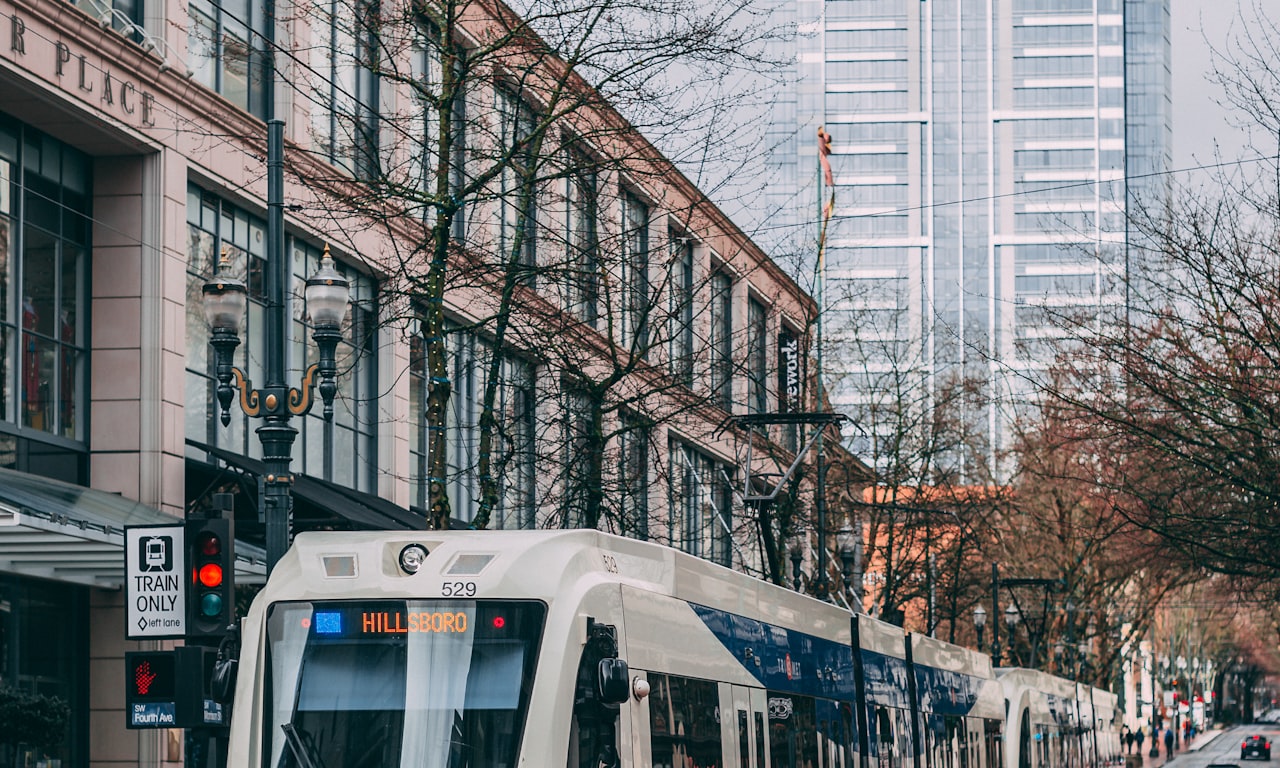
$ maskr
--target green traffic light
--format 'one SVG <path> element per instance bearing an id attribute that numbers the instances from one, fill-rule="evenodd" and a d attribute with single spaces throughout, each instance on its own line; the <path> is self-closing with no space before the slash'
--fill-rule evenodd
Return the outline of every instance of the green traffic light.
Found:
<path id="1" fill-rule="evenodd" d="M 223 601 L 221 595 L 210 592 L 203 595 L 201 599 L 201 612 L 203 616 L 210 618 L 215 618 L 221 614 L 223 606 Z"/>

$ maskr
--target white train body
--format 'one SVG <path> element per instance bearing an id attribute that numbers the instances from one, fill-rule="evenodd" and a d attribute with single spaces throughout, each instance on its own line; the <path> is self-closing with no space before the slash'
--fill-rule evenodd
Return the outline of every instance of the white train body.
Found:
<path id="1" fill-rule="evenodd" d="M 1022 766 L 1003 721 L 1015 670 L 997 679 L 986 656 L 893 627 L 659 545 L 583 530 L 329 533 L 301 534 L 276 568 L 245 618 L 227 764 L 245 768 L 502 768 L 543 766 L 661 768 L 1073 768 L 1034 761 Z M 1014 691 L 1041 720 L 1036 696 L 1014 685 Z M 407 547 L 421 562 L 413 574 L 400 565 Z M 1073 685 L 1046 675 L 1048 687 Z"/>

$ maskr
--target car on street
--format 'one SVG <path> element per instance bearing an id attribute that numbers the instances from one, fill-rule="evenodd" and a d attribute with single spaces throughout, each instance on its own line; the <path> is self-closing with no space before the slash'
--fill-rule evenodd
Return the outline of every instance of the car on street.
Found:
<path id="1" fill-rule="evenodd" d="M 1270 761 L 1271 747 L 1270 741 L 1260 735 L 1247 736 L 1242 742 L 1241 749 L 1241 759 L 1257 758 Z"/>

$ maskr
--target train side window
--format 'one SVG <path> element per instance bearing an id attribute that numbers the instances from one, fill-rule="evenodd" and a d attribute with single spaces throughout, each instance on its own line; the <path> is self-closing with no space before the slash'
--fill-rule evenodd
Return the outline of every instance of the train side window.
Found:
<path id="1" fill-rule="evenodd" d="M 770 756 L 772 768 L 818 768 L 818 741 L 815 699 L 812 697 L 769 691 L 768 700 L 770 739 Z"/>
<path id="2" fill-rule="evenodd" d="M 848 704 L 826 699 L 815 699 L 821 755 L 823 759 L 822 768 L 852 768 L 852 709 Z"/>
<path id="3" fill-rule="evenodd" d="M 893 721 L 888 708 L 882 707 L 876 707 L 877 743 L 877 763 L 880 768 L 896 768 L 897 762 Z"/>
<path id="4" fill-rule="evenodd" d="M 757 763 L 758 768 L 765 768 L 766 764 L 765 739 L 765 728 L 764 713 L 758 711 L 753 713 L 755 726 L 754 731 L 756 747 Z"/>
<path id="5" fill-rule="evenodd" d="M 1001 723 L 995 719 L 982 720 L 983 740 L 987 747 L 987 768 L 1005 768 L 1005 742 L 1001 735 Z"/>
<path id="6" fill-rule="evenodd" d="M 1004 768 L 1003 759 L 1003 741 L 1001 733 L 1001 721 L 988 719 L 983 721 L 985 752 L 985 768 Z"/>
<path id="7" fill-rule="evenodd" d="M 748 714 L 746 710 L 737 710 L 739 744 L 740 760 L 739 764 L 740 768 L 751 768 L 750 753 L 751 730 L 750 732 L 751 723 Z"/>
<path id="8" fill-rule="evenodd" d="M 718 689 L 714 682 L 661 674 L 649 674 L 651 692 L 649 698 L 650 728 L 653 768 L 720 768 L 723 764 Z"/>

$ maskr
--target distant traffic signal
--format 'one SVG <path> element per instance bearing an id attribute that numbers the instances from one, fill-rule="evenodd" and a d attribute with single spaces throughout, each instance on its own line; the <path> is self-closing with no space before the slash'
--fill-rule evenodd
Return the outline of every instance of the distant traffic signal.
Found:
<path id="1" fill-rule="evenodd" d="M 187 607 L 187 637 L 192 638 L 223 636 L 234 622 L 234 542 L 231 521 L 223 518 L 206 519 L 186 522 L 185 538 L 188 557 L 189 580 L 186 591 Z"/>

